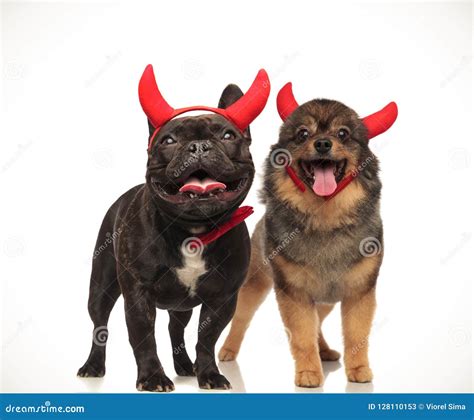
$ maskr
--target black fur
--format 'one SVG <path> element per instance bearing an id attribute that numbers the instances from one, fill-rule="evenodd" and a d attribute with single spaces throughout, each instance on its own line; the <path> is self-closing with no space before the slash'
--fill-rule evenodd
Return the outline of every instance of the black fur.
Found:
<path id="1" fill-rule="evenodd" d="M 208 231 L 227 220 L 244 199 L 247 194 L 254 176 L 254 168 L 249 150 L 251 132 L 241 133 L 221 116 L 215 114 L 171 120 L 159 131 L 148 157 L 146 183 L 133 188 L 120 197 L 108 211 L 100 228 L 92 270 L 88 308 L 96 333 L 102 329 L 106 339 L 109 315 L 119 295 L 123 293 L 128 333 L 138 367 L 137 389 L 151 391 L 170 391 L 175 387 L 165 373 L 157 354 L 154 331 L 156 308 L 168 310 L 170 316 L 169 329 L 172 344 L 175 369 L 178 375 L 196 375 L 200 387 L 221 389 L 231 387 L 226 378 L 220 374 L 215 361 L 214 350 L 215 343 L 234 313 L 238 290 L 245 278 L 250 259 L 250 243 L 246 224 L 242 223 L 203 249 L 202 255 L 207 271 L 198 278 L 194 294 L 178 279 L 176 270 L 183 267 L 182 243 L 198 229 Z M 204 170 L 217 179 L 225 181 L 246 177 L 247 182 L 241 191 L 232 200 L 191 200 L 178 204 L 169 201 L 161 188 L 173 188 L 197 170 Z M 88 360 L 79 370 L 78 376 L 103 376 L 105 372 L 105 338 L 100 343 L 95 336 Z M 184 341 L 184 330 L 191 316 L 193 308 L 201 304 L 196 362 L 192 363 L 187 353 Z M 218 106 L 225 108 L 243 95 L 236 85 L 229 85 L 223 93 Z M 206 142 L 206 149 L 198 153 L 190 146 L 193 142 L 199 144 Z M 230 130 L 236 138 L 224 141 L 221 134 Z M 161 143 L 169 135 L 176 140 L 176 144 Z M 103 244 L 111 241 L 113 245 L 104 248 Z M 155 128 L 150 125 L 150 136 Z"/>

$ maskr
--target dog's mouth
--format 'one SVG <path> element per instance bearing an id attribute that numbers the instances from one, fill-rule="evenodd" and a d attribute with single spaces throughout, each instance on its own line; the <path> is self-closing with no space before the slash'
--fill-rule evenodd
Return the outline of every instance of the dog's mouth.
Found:
<path id="1" fill-rule="evenodd" d="M 316 159 L 312 160 L 301 160 L 300 165 L 303 171 L 307 183 L 312 187 L 313 191 L 316 195 L 324 197 L 333 194 L 337 188 L 337 184 L 342 180 L 345 174 L 347 163 L 347 159 L 338 160 L 322 159 Z"/>
<path id="2" fill-rule="evenodd" d="M 213 177 L 204 170 L 200 169 L 192 173 L 181 182 L 163 184 L 161 179 L 153 177 L 150 178 L 154 189 L 160 196 L 167 201 L 178 204 L 190 202 L 204 202 L 213 200 L 217 202 L 226 202 L 234 200 L 245 190 L 249 180 L 249 177 L 242 177 L 231 180 L 221 180 Z"/>

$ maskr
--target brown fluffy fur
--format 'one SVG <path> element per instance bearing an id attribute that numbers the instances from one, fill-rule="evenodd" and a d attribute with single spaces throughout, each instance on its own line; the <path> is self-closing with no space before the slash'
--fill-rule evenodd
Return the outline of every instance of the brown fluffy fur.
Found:
<path id="1" fill-rule="evenodd" d="M 272 151 L 282 148 L 292 153 L 292 165 L 302 180 L 305 176 L 299 164 L 302 159 L 312 159 L 317 157 L 313 142 L 321 137 L 330 138 L 333 144 L 331 158 L 347 160 L 345 175 L 352 171 L 361 171 L 357 179 L 331 200 L 326 201 L 314 194 L 308 182 L 305 193 L 298 190 L 282 168 L 272 165 L 271 158 L 267 159 L 264 188 L 261 196 L 268 209 L 258 224 L 252 238 L 252 259 L 246 282 L 240 291 L 237 308 L 230 332 L 219 354 L 220 361 L 234 360 L 239 352 L 243 338 L 253 316 L 273 285 L 283 322 L 289 334 L 289 344 L 295 363 L 295 384 L 304 387 L 319 387 L 324 381 L 321 360 L 337 360 L 341 355 L 327 345 L 321 331 L 321 324 L 337 302 L 341 302 L 342 326 L 344 341 L 344 361 L 348 381 L 367 382 L 373 380 L 368 358 L 368 340 L 375 309 L 375 286 L 383 255 L 381 249 L 369 257 L 360 252 L 360 244 L 365 238 L 374 237 L 381 245 L 383 241 L 382 224 L 379 213 L 380 182 L 378 176 L 378 162 L 367 146 L 367 134 L 356 113 L 339 102 L 324 100 L 315 100 L 300 106 L 282 126 L 278 143 L 272 147 Z M 350 138 L 340 142 L 335 133 L 342 126 L 349 130 Z M 310 131 L 310 139 L 298 141 L 297 133 L 302 126 Z M 285 240 L 290 232 L 296 232 L 289 242 Z"/>

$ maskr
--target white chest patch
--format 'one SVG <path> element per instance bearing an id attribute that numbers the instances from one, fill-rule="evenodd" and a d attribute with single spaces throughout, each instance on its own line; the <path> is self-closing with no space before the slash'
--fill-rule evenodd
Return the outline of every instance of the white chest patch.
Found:
<path id="1" fill-rule="evenodd" d="M 189 289 L 189 293 L 192 297 L 195 294 L 196 284 L 199 277 L 207 272 L 205 260 L 202 257 L 201 253 L 198 252 L 192 255 L 188 253 L 183 253 L 183 267 L 175 269 L 176 274 L 179 280 L 183 285 Z"/>

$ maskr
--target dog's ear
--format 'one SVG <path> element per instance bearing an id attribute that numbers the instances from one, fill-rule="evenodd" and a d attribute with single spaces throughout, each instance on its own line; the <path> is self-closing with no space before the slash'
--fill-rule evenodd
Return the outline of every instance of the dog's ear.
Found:
<path id="1" fill-rule="evenodd" d="M 243 96 L 243 92 L 242 91 L 237 85 L 233 84 L 229 84 L 224 90 L 222 93 L 221 97 L 218 104 L 218 108 L 224 109 L 228 107 L 234 103 Z"/>
<path id="2" fill-rule="evenodd" d="M 243 92 L 237 85 L 233 84 L 229 84 L 223 91 L 218 104 L 218 108 L 223 109 L 227 108 L 234 103 L 243 96 Z M 245 133 L 250 139 L 250 130 L 248 126 L 244 131 L 244 135 Z"/>
<path id="3" fill-rule="evenodd" d="M 148 121 L 149 132 L 149 136 L 151 137 L 155 130 L 155 128 L 152 124 L 148 118 L 147 122 Z"/>

